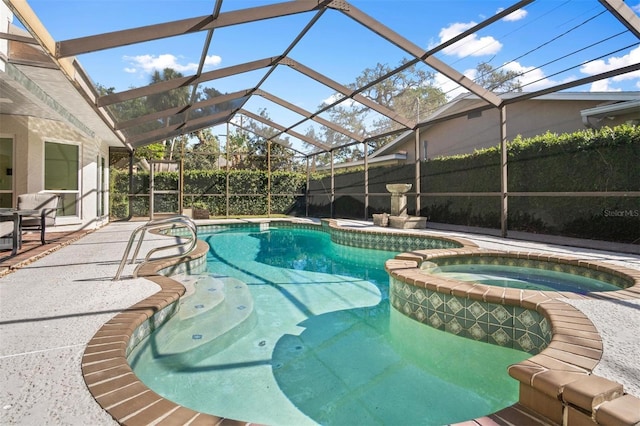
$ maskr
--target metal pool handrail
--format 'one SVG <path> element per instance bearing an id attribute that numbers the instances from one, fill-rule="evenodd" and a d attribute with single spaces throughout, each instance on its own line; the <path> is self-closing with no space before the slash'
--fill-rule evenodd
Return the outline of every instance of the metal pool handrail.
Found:
<path id="1" fill-rule="evenodd" d="M 168 218 L 152 220 L 134 230 L 131 235 L 116 274 L 112 281 L 119 280 L 122 272 L 129 256 L 130 251 L 139 232 L 140 236 L 137 246 L 131 259 L 130 264 L 134 263 L 138 256 L 145 234 L 147 230 L 159 230 L 172 229 L 184 227 L 190 232 L 190 238 L 185 241 L 174 244 L 154 248 L 150 250 L 145 257 L 143 262 L 135 269 L 134 274 L 143 263 L 149 261 L 150 257 L 155 253 L 162 250 L 173 249 L 188 246 L 178 257 L 184 257 L 190 254 L 195 248 L 197 244 L 197 227 L 193 220 L 187 216 L 183 215 L 179 215 Z M 175 255 L 163 256 L 154 260 L 175 257 Z"/>

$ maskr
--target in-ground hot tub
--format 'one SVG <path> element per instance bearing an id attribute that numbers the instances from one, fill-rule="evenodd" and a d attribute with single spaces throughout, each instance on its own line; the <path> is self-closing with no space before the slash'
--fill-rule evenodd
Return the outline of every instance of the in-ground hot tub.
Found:
<path id="1" fill-rule="evenodd" d="M 424 273 L 433 274 L 441 277 L 460 281 L 527 290 L 568 292 L 580 294 L 587 294 L 592 292 L 615 291 L 623 289 L 631 285 L 631 281 L 620 276 L 604 270 L 595 270 L 569 263 L 565 263 L 560 259 L 543 260 L 516 258 L 502 254 L 494 253 L 493 254 L 474 256 L 447 256 L 421 262 L 420 271 Z"/>
<path id="2" fill-rule="evenodd" d="M 387 262 L 387 270 L 390 274 L 390 299 L 393 307 L 407 316 L 436 328 L 464 337 L 537 354 L 547 347 L 552 337 L 551 327 L 546 317 L 535 310 L 540 298 L 581 297 L 585 294 L 621 290 L 634 285 L 634 279 L 610 266 L 595 262 L 527 253 L 491 252 L 479 250 L 454 249 L 436 252 L 416 251 L 399 255 L 393 260 Z"/>

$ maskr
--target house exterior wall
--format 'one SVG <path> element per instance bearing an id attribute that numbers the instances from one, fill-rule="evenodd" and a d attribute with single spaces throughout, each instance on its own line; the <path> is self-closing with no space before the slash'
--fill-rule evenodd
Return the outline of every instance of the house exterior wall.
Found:
<path id="1" fill-rule="evenodd" d="M 109 151 L 106 143 L 87 137 L 65 122 L 34 117 L 2 115 L 0 119 L 2 123 L 2 136 L 14 138 L 14 186 L 13 205 L 16 205 L 17 195 L 24 193 L 39 192 L 44 191 L 44 142 L 53 142 L 73 144 L 79 146 L 79 177 L 78 216 L 58 216 L 55 226 L 64 226 L 70 229 L 81 228 L 93 228 L 101 226 L 108 220 L 108 196 L 105 201 L 105 215 L 98 217 L 97 212 L 99 191 L 98 186 L 99 158 L 104 158 L 107 165 Z M 105 170 L 105 180 L 102 184 L 104 188 L 108 188 L 108 166 Z"/>
<path id="2" fill-rule="evenodd" d="M 476 117 L 463 117 L 432 125 L 420 130 L 420 156 L 424 161 L 425 157 L 424 147 L 426 140 L 427 149 L 426 158 L 431 159 L 437 157 L 471 153 L 477 149 L 486 148 L 498 145 L 500 140 L 499 110 L 494 109 L 484 111 Z M 553 100 L 529 100 L 506 106 L 507 128 L 507 137 L 510 141 L 518 135 L 525 137 L 532 137 L 550 131 L 554 133 L 572 132 L 585 129 L 585 124 L 582 120 L 580 111 L 598 106 L 601 101 Z M 407 163 L 415 162 L 415 144 L 412 136 L 404 143 L 397 147 L 397 151 L 407 151 Z M 612 120 L 608 119 L 601 123 L 611 126 L 624 123 L 628 117 L 618 117 Z"/>

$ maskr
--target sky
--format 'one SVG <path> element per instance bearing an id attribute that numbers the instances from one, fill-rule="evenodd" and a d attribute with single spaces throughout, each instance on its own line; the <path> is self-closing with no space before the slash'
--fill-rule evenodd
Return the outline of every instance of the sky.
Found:
<path id="1" fill-rule="evenodd" d="M 475 69 L 480 62 L 487 62 L 495 68 L 520 72 L 524 91 L 532 91 L 596 74 L 619 66 L 640 63 L 640 43 L 623 25 L 612 17 L 597 0 L 539 0 L 436 54 L 436 58 L 472 79 L 477 76 Z M 210 14 L 215 4 L 214 0 L 27 0 L 54 39 L 58 41 Z M 366 68 L 373 68 L 379 63 L 394 67 L 410 55 L 336 10 L 327 10 L 287 56 L 343 85 L 353 83 Z M 488 0 L 351 0 L 351 4 L 422 49 L 428 49 L 468 29 L 509 6 L 516 1 Z M 189 76 L 196 72 L 206 34 L 198 33 L 80 55 L 78 59 L 94 82 L 119 91 L 148 84 L 153 71 L 169 67 Z M 206 53 L 204 72 L 282 54 L 296 36 L 311 21 L 312 12 L 218 29 L 214 33 L 210 49 Z M 315 111 L 322 102 L 333 99 L 335 91 L 316 82 L 287 67 L 279 66 L 260 88 L 310 111 Z M 574 91 L 640 91 L 640 71 L 570 89 Z M 227 93 L 252 87 L 266 74 L 263 70 L 207 83 L 221 92 Z M 252 112 L 266 107 L 270 116 L 285 125 L 294 124 L 300 117 L 268 101 L 257 98 L 244 106 Z M 461 88 L 433 69 L 422 64 L 423 69 L 434 72 L 435 82 L 450 99 L 460 94 Z M 268 0 L 225 0 L 221 12 L 276 3 Z M 627 5 L 640 15 L 640 0 L 627 0 Z"/>

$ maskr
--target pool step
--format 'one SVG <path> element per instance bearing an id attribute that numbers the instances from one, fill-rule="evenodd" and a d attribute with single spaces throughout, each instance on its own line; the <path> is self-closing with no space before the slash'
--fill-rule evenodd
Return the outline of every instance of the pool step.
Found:
<path id="1" fill-rule="evenodd" d="M 200 315 L 206 314 L 219 306 L 225 299 L 225 287 L 223 281 L 208 274 L 202 274 L 197 279 L 193 285 L 194 289 L 192 293 L 182 299 L 179 306 L 178 316 L 180 320 L 187 321 L 195 318 Z"/>
<path id="2" fill-rule="evenodd" d="M 253 299 L 248 287 L 245 283 L 234 278 L 202 274 L 195 283 L 195 291 L 182 301 L 178 313 L 150 337 L 156 340 L 157 350 L 162 360 L 172 363 L 190 363 L 197 362 L 227 347 L 243 336 L 256 324 Z"/>

